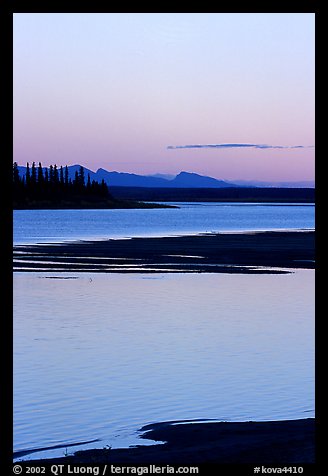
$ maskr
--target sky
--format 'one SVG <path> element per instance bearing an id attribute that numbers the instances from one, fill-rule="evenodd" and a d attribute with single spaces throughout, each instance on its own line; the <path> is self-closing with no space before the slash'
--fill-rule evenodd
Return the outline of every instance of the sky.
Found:
<path id="1" fill-rule="evenodd" d="M 157 173 L 172 174 L 187 171 L 224 179 L 282 181 L 314 180 L 315 158 L 314 84 L 315 76 L 315 15 L 310 13 L 20 13 L 15 13 L 13 21 L 13 102 L 14 160 L 20 165 L 41 161 L 44 166 L 81 164 L 95 172 L 98 168 L 148 175 Z"/>

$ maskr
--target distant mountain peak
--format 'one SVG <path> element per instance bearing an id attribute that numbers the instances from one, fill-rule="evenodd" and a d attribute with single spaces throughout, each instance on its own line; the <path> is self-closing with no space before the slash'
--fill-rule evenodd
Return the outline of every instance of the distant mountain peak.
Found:
<path id="1" fill-rule="evenodd" d="M 181 171 L 172 182 L 176 182 L 176 186 L 195 188 L 219 188 L 224 187 L 239 186 L 237 185 L 231 184 L 224 181 L 216 179 L 212 177 L 202 175 L 192 172 Z"/>
<path id="2" fill-rule="evenodd" d="M 202 176 L 194 172 L 181 171 L 176 177 L 185 176 L 195 176 L 202 177 Z"/>
<path id="3" fill-rule="evenodd" d="M 113 171 L 109 171 L 101 167 L 95 172 L 83 166 L 86 178 L 90 174 L 90 179 L 100 182 L 104 179 L 108 186 L 135 187 L 164 188 L 213 188 L 236 187 L 265 187 L 314 188 L 314 181 L 282 182 L 266 182 L 239 180 L 233 182 L 229 182 L 193 172 L 189 172 L 184 170 L 177 174 L 176 176 L 167 174 L 140 175 L 133 173 Z M 73 180 L 75 176 L 75 172 L 79 170 L 81 166 L 80 164 L 76 164 L 68 166 L 69 176 Z M 18 166 L 19 172 L 23 177 L 26 173 L 26 167 L 22 166 Z"/>

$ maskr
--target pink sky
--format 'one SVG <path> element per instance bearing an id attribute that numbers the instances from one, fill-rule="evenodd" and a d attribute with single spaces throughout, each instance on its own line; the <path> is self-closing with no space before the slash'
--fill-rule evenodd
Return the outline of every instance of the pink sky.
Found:
<path id="1" fill-rule="evenodd" d="M 314 14 L 206 14 L 202 13 L 136 14 L 21 14 L 14 14 L 14 160 L 21 165 L 32 161 L 62 165 L 79 163 L 93 170 L 100 168 L 144 174 L 161 173 L 175 174 L 183 170 L 230 180 L 237 179 L 278 181 L 314 180 Z M 167 149 L 168 146 L 227 144 L 264 144 L 286 148 L 193 148 Z M 287 148 L 296 145 L 303 148 Z"/>

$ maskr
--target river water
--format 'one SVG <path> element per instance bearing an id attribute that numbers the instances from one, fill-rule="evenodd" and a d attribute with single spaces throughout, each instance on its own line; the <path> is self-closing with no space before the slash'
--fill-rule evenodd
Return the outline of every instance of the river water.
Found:
<path id="1" fill-rule="evenodd" d="M 14 274 L 14 450 L 19 451 L 31 449 L 37 451 L 26 458 L 63 456 L 66 445 L 97 439 L 95 443 L 69 448 L 68 452 L 93 447 L 121 447 L 148 442 L 138 439 L 137 429 L 149 423 L 171 420 L 213 419 L 221 421 L 274 420 L 314 417 L 314 270 L 298 270 L 289 274 L 268 275 L 208 274 L 127 274 L 18 272 Z M 15 211 L 14 243 L 24 243 L 112 237 L 255 229 L 314 229 L 314 207 L 310 205 L 252 205 L 184 204 L 180 209 L 128 210 L 96 210 Z M 65 445 L 60 449 L 37 452 L 39 448 L 56 446 Z"/>

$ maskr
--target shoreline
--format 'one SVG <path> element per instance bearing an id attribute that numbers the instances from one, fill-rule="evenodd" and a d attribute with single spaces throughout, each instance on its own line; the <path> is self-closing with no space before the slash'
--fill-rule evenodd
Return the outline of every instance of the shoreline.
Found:
<path id="1" fill-rule="evenodd" d="M 167 465 L 186 464 L 266 464 L 310 464 L 315 463 L 315 418 L 306 419 L 259 422 L 208 422 L 173 421 L 151 424 L 143 427 L 139 430 L 144 433 L 139 437 L 153 440 L 155 444 L 147 446 L 138 445 L 127 448 L 112 449 L 108 448 L 84 450 L 78 451 L 71 455 L 47 459 L 27 460 L 26 464 L 38 464 L 42 463 L 55 464 L 68 464 L 72 463 L 95 464 L 107 463 L 124 464 L 163 464 Z"/>
<path id="2" fill-rule="evenodd" d="M 14 245 L 14 271 L 28 272 L 37 271 L 76 272 L 131 273 L 163 273 L 170 272 L 197 273 L 202 272 L 213 273 L 285 273 L 292 269 L 315 269 L 315 230 L 270 231 L 205 233 L 201 234 L 158 237 L 118 238 L 95 241 L 80 241 L 23 245 Z"/>

